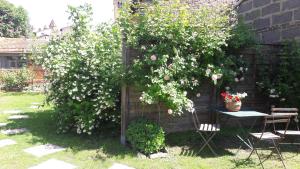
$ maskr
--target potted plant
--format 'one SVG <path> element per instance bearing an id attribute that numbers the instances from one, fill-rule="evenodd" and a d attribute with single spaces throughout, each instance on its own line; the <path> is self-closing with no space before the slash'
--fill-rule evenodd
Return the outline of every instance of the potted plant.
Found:
<path id="1" fill-rule="evenodd" d="M 223 97 L 225 104 L 226 109 L 228 109 L 230 111 L 236 112 L 240 110 L 242 105 L 241 99 L 245 98 L 247 95 L 247 93 L 241 93 L 231 94 L 228 92 L 222 92 L 221 95 Z"/>

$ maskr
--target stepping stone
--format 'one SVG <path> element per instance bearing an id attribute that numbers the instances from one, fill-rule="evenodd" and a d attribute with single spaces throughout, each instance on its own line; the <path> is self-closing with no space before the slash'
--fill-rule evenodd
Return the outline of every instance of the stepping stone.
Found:
<path id="1" fill-rule="evenodd" d="M 41 103 L 36 102 L 32 102 L 31 105 L 41 105 Z"/>
<path id="2" fill-rule="evenodd" d="M 7 114 L 19 114 L 23 111 L 19 110 L 5 110 L 0 113 Z"/>
<path id="3" fill-rule="evenodd" d="M 3 127 L 7 126 L 7 123 L 0 123 L 0 128 Z"/>
<path id="4" fill-rule="evenodd" d="M 21 129 L 15 129 L 1 130 L 1 133 L 7 135 L 21 134 L 29 131 L 27 130 L 29 129 L 23 128 L 19 128 Z"/>
<path id="5" fill-rule="evenodd" d="M 29 169 L 73 169 L 77 168 L 77 167 L 71 164 L 67 163 L 66 162 L 54 159 L 51 159 L 47 161 L 40 164 L 39 165 L 28 168 Z"/>
<path id="6" fill-rule="evenodd" d="M 11 115 L 13 116 L 9 116 L 8 119 L 10 120 L 23 119 L 27 119 L 30 117 L 27 115 Z"/>
<path id="7" fill-rule="evenodd" d="M 2 139 L 4 140 L 0 140 L 0 148 L 3 147 L 10 145 L 16 144 L 17 143 L 13 140 L 9 139 Z"/>
<path id="8" fill-rule="evenodd" d="M 122 164 L 115 163 L 108 169 L 135 169 L 131 167 L 129 167 L 127 166 Z"/>
<path id="9" fill-rule="evenodd" d="M 36 105 L 33 105 L 28 108 L 34 109 L 38 109 L 40 107 Z"/>
<path id="10" fill-rule="evenodd" d="M 65 150 L 66 149 L 59 146 L 51 144 L 45 144 L 47 145 L 42 145 L 29 148 L 25 149 L 24 151 L 37 157 L 42 157 L 42 156 L 54 153 Z"/>

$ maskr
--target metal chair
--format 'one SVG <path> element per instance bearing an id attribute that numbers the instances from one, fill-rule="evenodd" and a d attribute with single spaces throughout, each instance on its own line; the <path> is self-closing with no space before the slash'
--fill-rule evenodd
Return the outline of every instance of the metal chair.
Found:
<path id="1" fill-rule="evenodd" d="M 270 158 L 274 151 L 274 148 L 275 149 L 285 169 L 286 167 L 284 161 L 284 160 L 280 151 L 279 144 L 284 138 L 287 130 L 290 123 L 291 115 L 285 115 L 280 114 L 276 115 L 270 115 L 265 117 L 264 121 L 264 125 L 262 131 L 258 133 L 250 133 L 251 139 L 252 137 L 252 142 L 253 148 L 250 154 L 247 159 L 249 159 L 255 150 L 260 162 L 260 164 L 264 169 L 263 162 L 265 161 Z M 273 148 L 273 150 L 267 157 L 264 161 L 261 160 L 261 158 L 258 153 L 257 150 L 258 143 L 262 143 L 260 142 L 270 142 L 272 143 L 274 147 L 270 147 Z M 285 124 L 285 128 L 283 134 L 279 135 L 276 135 L 274 129 L 272 130 L 274 131 L 266 131 L 267 127 L 271 124 L 274 126 L 279 123 L 284 124 Z"/>
<path id="2" fill-rule="evenodd" d="M 298 115 L 298 109 L 296 108 L 271 108 L 271 115 L 289 115 L 293 117 L 293 128 L 289 127 L 289 129 L 287 129 L 285 135 L 288 136 L 300 136 L 299 124 Z M 277 130 L 274 125 L 274 130 L 275 130 L 277 134 L 284 134 L 284 130 Z"/>
<path id="3" fill-rule="evenodd" d="M 208 147 L 212 153 L 216 156 L 217 156 L 217 154 L 213 149 L 211 145 L 215 145 L 214 144 L 212 140 L 215 135 L 220 131 L 220 126 L 217 122 L 217 120 L 216 119 L 216 123 L 201 123 L 199 120 L 197 113 L 194 111 L 193 113 L 192 111 L 193 122 L 196 129 L 196 132 L 199 133 L 201 138 L 203 142 L 200 149 L 198 153 L 199 153 L 206 147 Z"/>

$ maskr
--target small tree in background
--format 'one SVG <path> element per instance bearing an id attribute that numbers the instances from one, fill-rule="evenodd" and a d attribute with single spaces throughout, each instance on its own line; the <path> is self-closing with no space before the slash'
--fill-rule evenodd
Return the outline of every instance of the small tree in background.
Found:
<path id="1" fill-rule="evenodd" d="M 24 8 L 20 7 L 17 7 L 10 3 L 5 0 L 0 0 L 0 37 L 16 38 L 19 37 L 24 36 L 28 36 L 31 30 L 31 28 L 29 22 L 29 18 L 27 12 Z"/>
<path id="2" fill-rule="evenodd" d="M 64 132 L 70 129 L 76 129 L 77 133 L 85 133 L 90 134 L 97 128 L 101 127 L 105 124 L 110 123 L 118 124 L 120 117 L 120 111 L 117 110 L 117 103 L 119 98 L 121 73 L 121 37 L 118 25 L 101 24 L 94 32 L 90 24 L 92 14 L 90 5 L 85 5 L 77 8 L 69 7 L 70 17 L 73 23 L 73 29 L 72 33 L 60 39 L 55 39 L 51 40 L 44 50 L 42 55 L 36 55 L 35 58 L 49 73 L 49 77 L 50 85 L 48 95 L 48 100 L 54 104 L 56 112 L 59 131 Z"/>

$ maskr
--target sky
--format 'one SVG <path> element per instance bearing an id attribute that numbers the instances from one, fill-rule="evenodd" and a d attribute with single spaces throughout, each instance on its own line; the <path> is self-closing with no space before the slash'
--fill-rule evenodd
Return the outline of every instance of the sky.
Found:
<path id="1" fill-rule="evenodd" d="M 21 6 L 26 9 L 29 15 L 30 20 L 30 24 L 34 27 L 34 30 L 41 28 L 45 25 L 49 26 L 52 18 L 56 24 L 58 28 L 64 27 L 70 25 L 70 23 L 68 20 L 67 6 L 70 5 L 74 6 L 78 6 L 85 3 L 88 3 L 92 5 L 94 14 L 93 19 L 93 23 L 95 24 L 107 21 L 111 21 L 114 17 L 113 6 L 113 0 L 7 0 L 17 6 Z"/>

